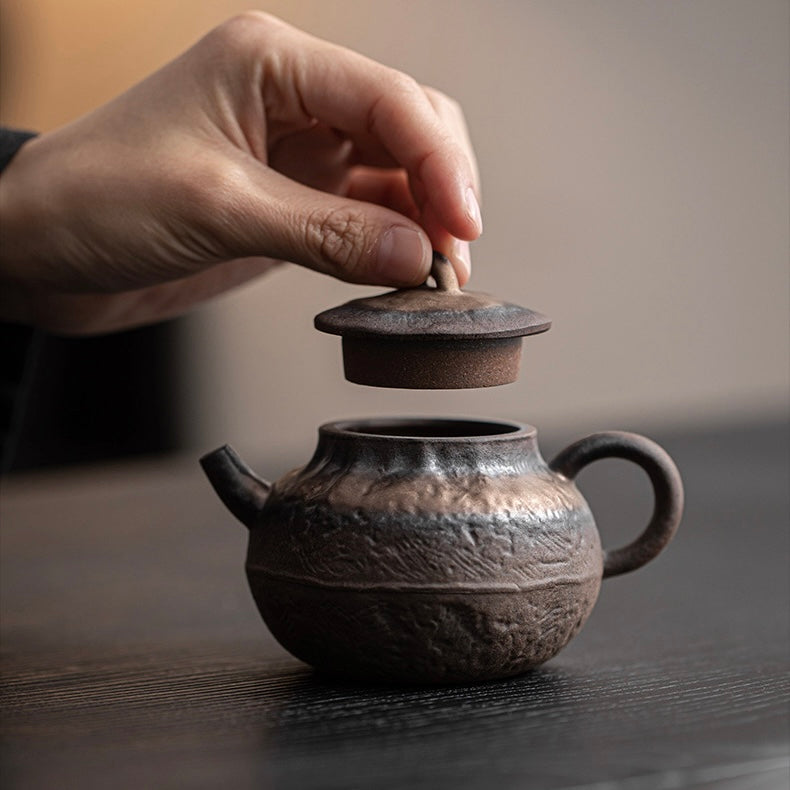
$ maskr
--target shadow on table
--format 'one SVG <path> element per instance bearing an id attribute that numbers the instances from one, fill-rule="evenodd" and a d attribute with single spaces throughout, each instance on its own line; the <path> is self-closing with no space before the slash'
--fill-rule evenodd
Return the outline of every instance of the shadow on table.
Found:
<path id="1" fill-rule="evenodd" d="M 494 776 L 498 787 L 508 786 L 508 776 L 516 784 L 534 771 L 546 781 L 553 775 L 559 785 L 568 774 L 563 768 L 562 752 L 578 752 L 585 740 L 589 721 L 576 719 L 573 713 L 586 693 L 578 678 L 548 666 L 514 679 L 462 686 L 432 687 L 363 686 L 310 673 L 294 679 L 289 697 L 280 701 L 271 729 L 266 732 L 266 746 L 274 760 L 268 764 L 274 786 L 330 788 L 375 786 L 385 788 L 452 786 L 456 788 L 483 787 Z"/>

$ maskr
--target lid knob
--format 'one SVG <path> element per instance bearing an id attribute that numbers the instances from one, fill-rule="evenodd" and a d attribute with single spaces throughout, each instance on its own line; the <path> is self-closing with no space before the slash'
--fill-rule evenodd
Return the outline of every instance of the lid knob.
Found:
<path id="1" fill-rule="evenodd" d="M 456 273 L 449 259 L 434 250 L 431 274 L 436 283 L 437 290 L 442 292 L 457 293 L 461 292 Z"/>

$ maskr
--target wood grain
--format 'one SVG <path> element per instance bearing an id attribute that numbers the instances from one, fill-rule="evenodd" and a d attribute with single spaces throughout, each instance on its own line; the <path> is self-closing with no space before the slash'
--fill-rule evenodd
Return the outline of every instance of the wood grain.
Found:
<path id="1" fill-rule="evenodd" d="M 676 540 L 661 558 L 637 573 L 606 581 L 598 604 L 583 632 L 561 655 L 538 670 L 511 681 L 432 689 L 352 686 L 322 679 L 280 649 L 263 628 L 245 585 L 242 569 L 246 533 L 225 514 L 190 458 L 5 479 L 2 494 L 1 638 L 3 679 L 1 764 L 4 788 L 447 788 L 786 788 L 788 779 L 788 548 L 787 433 L 780 425 L 663 438 L 685 477 L 689 505 Z M 637 533 L 649 508 L 646 485 L 615 463 L 583 474 L 580 484 L 590 500 L 608 546 Z"/>

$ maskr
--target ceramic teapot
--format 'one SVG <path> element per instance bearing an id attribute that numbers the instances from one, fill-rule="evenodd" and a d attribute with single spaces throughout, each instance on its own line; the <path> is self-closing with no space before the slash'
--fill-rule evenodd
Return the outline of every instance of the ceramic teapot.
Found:
<path id="1" fill-rule="evenodd" d="M 683 491 L 677 468 L 663 449 L 643 436 L 620 432 L 596 433 L 569 446 L 547 464 L 540 455 L 535 428 L 513 422 L 445 419 L 373 419 L 323 424 L 312 460 L 272 485 L 257 477 L 227 445 L 200 459 L 206 474 L 225 505 L 250 531 L 246 570 L 251 590 L 264 621 L 281 644 L 295 656 L 322 671 L 366 681 L 437 683 L 478 681 L 517 675 L 555 656 L 583 626 L 596 600 L 602 578 L 634 570 L 655 557 L 672 537 L 681 518 Z M 655 508 L 648 526 L 633 543 L 613 551 L 603 551 L 591 511 L 573 481 L 578 472 L 588 463 L 608 456 L 632 460 L 648 473 L 655 495 Z"/>

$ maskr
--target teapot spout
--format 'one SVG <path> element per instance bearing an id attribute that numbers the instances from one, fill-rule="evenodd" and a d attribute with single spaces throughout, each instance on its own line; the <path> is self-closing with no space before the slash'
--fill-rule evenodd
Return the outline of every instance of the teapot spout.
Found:
<path id="1" fill-rule="evenodd" d="M 237 519 L 250 529 L 254 526 L 257 515 L 265 503 L 271 488 L 271 484 L 257 476 L 241 459 L 232 447 L 225 445 L 205 455 L 200 459 L 200 463 L 211 484 L 223 503 Z"/>

